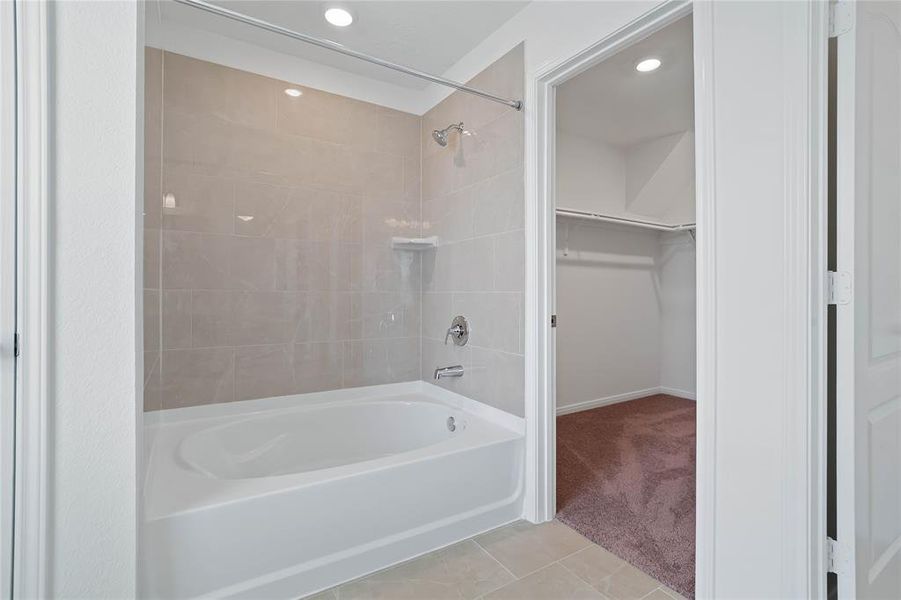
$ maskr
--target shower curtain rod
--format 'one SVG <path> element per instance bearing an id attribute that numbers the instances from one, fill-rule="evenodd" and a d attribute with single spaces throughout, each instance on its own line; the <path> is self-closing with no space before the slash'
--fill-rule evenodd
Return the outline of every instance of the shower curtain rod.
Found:
<path id="1" fill-rule="evenodd" d="M 438 84 L 446 86 L 521 110 L 523 105 L 521 100 L 513 100 L 497 96 L 461 83 L 368 55 L 345 47 L 335 42 L 314 37 L 267 22 L 241 13 L 212 4 L 203 0 L 174 0 L 175 2 L 265 30 L 374 64 Z"/>
<path id="2" fill-rule="evenodd" d="M 555 212 L 559 216 L 589 220 L 629 225 L 662 231 L 694 231 L 697 226 L 693 223 L 670 225 L 654 222 L 627 218 L 562 208 L 558 208 Z"/>

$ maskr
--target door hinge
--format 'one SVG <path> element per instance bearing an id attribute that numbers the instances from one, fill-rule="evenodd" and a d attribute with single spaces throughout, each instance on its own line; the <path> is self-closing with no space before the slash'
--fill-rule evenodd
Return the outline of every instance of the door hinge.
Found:
<path id="1" fill-rule="evenodd" d="M 826 554 L 827 572 L 831 573 L 840 574 L 844 572 L 846 567 L 846 557 L 841 544 L 831 537 L 826 537 Z"/>
<path id="2" fill-rule="evenodd" d="M 827 299 L 827 303 L 831 305 L 844 305 L 849 303 L 851 299 L 851 278 L 848 272 L 844 272 L 827 271 L 827 286 L 826 291 Z"/>
<path id="3" fill-rule="evenodd" d="M 19 333 L 15 333 L 14 336 L 14 357 L 19 357 L 20 353 L 20 337 Z"/>
<path id="4" fill-rule="evenodd" d="M 551 317 L 551 326 L 552 328 L 556 328 L 557 326 L 557 316 L 556 314 L 552 314 Z"/>
<path id="5" fill-rule="evenodd" d="M 851 30 L 853 26 L 853 3 L 844 1 L 832 1 L 829 5 L 829 38 L 837 37 Z"/>

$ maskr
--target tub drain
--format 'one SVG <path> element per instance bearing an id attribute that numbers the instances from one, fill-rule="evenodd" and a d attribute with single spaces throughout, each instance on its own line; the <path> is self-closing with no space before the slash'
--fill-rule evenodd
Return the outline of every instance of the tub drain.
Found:
<path id="1" fill-rule="evenodd" d="M 456 428 L 455 418 L 452 416 L 448 418 L 446 423 L 447 427 L 450 432 L 454 432 Z"/>

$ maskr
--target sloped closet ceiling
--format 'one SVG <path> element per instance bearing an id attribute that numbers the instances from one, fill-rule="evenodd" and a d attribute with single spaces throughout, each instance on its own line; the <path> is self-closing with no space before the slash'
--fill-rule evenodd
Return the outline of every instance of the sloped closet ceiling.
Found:
<path id="1" fill-rule="evenodd" d="M 625 150 L 626 186 L 626 209 L 631 213 L 656 217 L 665 222 L 674 223 L 694 222 L 695 204 L 695 151 L 693 131 L 686 131 L 636 144 Z"/>

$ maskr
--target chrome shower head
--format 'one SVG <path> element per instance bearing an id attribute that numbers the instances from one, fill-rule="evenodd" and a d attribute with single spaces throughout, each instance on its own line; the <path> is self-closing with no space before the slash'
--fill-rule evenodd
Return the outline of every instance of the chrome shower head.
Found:
<path id="1" fill-rule="evenodd" d="M 464 131 L 463 122 L 449 125 L 445 128 L 440 130 L 433 130 L 432 136 L 436 143 L 443 147 L 447 146 L 448 140 L 448 133 L 452 130 L 456 130 L 462 132 Z"/>
<path id="2" fill-rule="evenodd" d="M 432 131 L 432 136 L 436 143 L 443 147 L 447 146 L 447 132 L 444 130 L 436 130 L 438 129 Z"/>
<path id="3" fill-rule="evenodd" d="M 432 135 L 433 138 L 440 146 L 445 147 L 447 144 L 448 139 L 447 138 L 447 130 L 433 130 Z"/>

